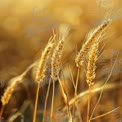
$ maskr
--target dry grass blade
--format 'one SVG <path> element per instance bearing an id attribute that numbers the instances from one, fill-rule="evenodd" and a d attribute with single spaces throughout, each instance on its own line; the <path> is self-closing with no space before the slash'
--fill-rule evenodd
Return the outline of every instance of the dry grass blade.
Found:
<path id="1" fill-rule="evenodd" d="M 98 116 L 91 119 L 90 121 L 94 120 L 107 115 L 110 114 L 120 108 L 121 107 L 118 107 L 108 112 Z"/>
<path id="2" fill-rule="evenodd" d="M 18 112 L 8 120 L 10 121 L 8 122 L 14 122 L 16 118 L 20 117 L 21 118 L 21 122 L 24 122 L 24 115 L 22 113 Z"/>
<path id="3" fill-rule="evenodd" d="M 87 91 L 82 92 L 77 95 L 76 99 L 72 98 L 69 102 L 70 107 L 76 100 L 82 100 L 83 97 L 88 95 L 89 94 L 89 90 L 85 90 Z M 117 88 L 122 86 L 122 83 L 121 85 L 116 83 L 112 83 L 110 84 L 106 84 L 106 87 L 104 87 L 104 91 L 105 91 Z M 99 83 L 95 85 L 91 91 L 91 94 L 96 94 L 100 92 L 101 92 L 102 88 L 103 90 L 103 85 L 102 87 L 100 83 Z M 61 110 L 66 111 L 67 110 L 67 106 L 66 106 Z M 95 88 L 94 89 L 94 87 L 95 87 Z"/>

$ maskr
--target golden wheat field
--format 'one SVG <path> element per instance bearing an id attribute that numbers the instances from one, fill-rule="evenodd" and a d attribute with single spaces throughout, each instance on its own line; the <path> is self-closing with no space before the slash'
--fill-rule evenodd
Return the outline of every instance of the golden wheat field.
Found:
<path id="1" fill-rule="evenodd" d="M 122 122 L 122 8 L 122 0 L 0 0 L 0 122 Z"/>

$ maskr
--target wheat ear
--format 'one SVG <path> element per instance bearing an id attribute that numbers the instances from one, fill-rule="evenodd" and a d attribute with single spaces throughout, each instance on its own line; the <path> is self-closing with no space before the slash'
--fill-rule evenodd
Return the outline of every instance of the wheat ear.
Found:
<path id="1" fill-rule="evenodd" d="M 87 66 L 86 79 L 87 83 L 89 86 L 93 85 L 93 82 L 92 81 L 94 80 L 96 73 L 95 75 L 96 63 L 97 57 L 98 47 L 99 43 L 95 43 L 93 46 L 93 47 L 89 53 L 88 65 Z"/>
<path id="2" fill-rule="evenodd" d="M 53 38 L 51 37 L 45 49 L 44 50 L 40 59 L 40 61 L 38 65 L 35 79 L 37 82 L 42 82 L 45 76 L 45 73 L 47 65 L 48 59 L 52 50 L 52 49 L 54 45 L 54 42 L 55 34 Z"/>
<path id="3" fill-rule="evenodd" d="M 89 116 L 90 110 L 90 106 L 91 92 L 91 87 L 93 84 L 93 80 L 94 80 L 96 73 L 95 75 L 96 63 L 97 57 L 98 47 L 99 43 L 97 43 L 99 42 L 95 43 L 89 53 L 88 62 L 87 66 L 86 79 L 87 83 L 89 87 L 88 103 L 87 118 L 87 122 L 89 122 Z"/>
<path id="4" fill-rule="evenodd" d="M 101 38 L 102 35 L 104 31 L 107 27 L 111 21 L 110 19 L 109 19 L 105 21 L 99 26 L 91 32 L 89 33 L 86 40 L 81 49 L 77 55 L 75 59 L 76 65 L 78 67 L 76 80 L 75 93 L 75 98 L 77 96 L 77 92 L 78 82 L 79 75 L 81 67 L 83 66 L 86 55 L 88 55 L 89 50 L 90 50 L 94 43 L 98 43 L 100 38 Z M 87 82 L 91 82 L 89 81 L 87 80 Z"/>
<path id="5" fill-rule="evenodd" d="M 100 37 L 99 36 L 103 34 L 103 33 L 110 23 L 111 21 L 111 19 L 107 19 L 109 20 L 106 20 L 100 25 L 98 27 L 88 34 L 87 38 L 81 49 L 76 57 L 75 62 L 76 62 L 76 66 L 80 68 L 82 66 L 83 66 L 85 56 L 86 56 L 89 50 L 93 44 L 94 43 L 99 39 L 96 39 Z"/>
<path id="6" fill-rule="evenodd" d="M 54 40 L 55 36 L 53 38 L 51 37 L 48 43 L 41 56 L 39 65 L 37 71 L 35 80 L 38 82 L 36 93 L 35 106 L 34 107 L 33 122 L 36 122 L 36 118 L 37 108 L 38 100 L 40 85 L 40 83 L 42 83 L 45 76 L 45 73 L 48 60 L 51 52 L 54 44 Z"/>
<path id="7" fill-rule="evenodd" d="M 10 101 L 11 96 L 15 89 L 18 84 L 22 82 L 22 80 L 31 68 L 34 67 L 37 62 L 35 62 L 29 66 L 22 74 L 11 79 L 9 82 L 10 83 L 7 88 L 6 88 L 4 93 L 2 97 L 1 96 L 2 108 L 0 114 L 1 117 L 4 110 L 4 107 L 7 103 L 8 105 L 9 99 Z"/>
<path id="8" fill-rule="evenodd" d="M 51 112 L 50 116 L 51 118 L 51 122 L 52 120 L 53 115 L 54 103 L 54 98 L 55 86 L 55 82 L 58 78 L 60 69 L 61 59 L 63 51 L 64 44 L 64 40 L 65 40 L 67 36 L 69 31 L 69 27 L 65 25 L 61 25 L 59 29 L 59 41 L 57 47 L 52 56 L 51 69 L 51 77 L 53 81 L 53 86 L 52 97 Z"/>

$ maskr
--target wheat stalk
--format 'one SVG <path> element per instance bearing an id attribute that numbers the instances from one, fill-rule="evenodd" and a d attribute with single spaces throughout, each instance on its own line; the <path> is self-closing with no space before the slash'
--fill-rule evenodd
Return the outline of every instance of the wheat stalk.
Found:
<path id="1" fill-rule="evenodd" d="M 53 38 L 51 37 L 48 43 L 41 56 L 39 65 L 37 71 L 35 80 L 38 82 L 36 93 L 35 106 L 34 107 L 33 122 L 36 122 L 36 118 L 37 108 L 38 100 L 40 85 L 40 83 L 42 83 L 45 76 L 45 72 L 46 70 L 47 64 L 49 57 L 54 45 L 54 40 L 55 36 L 54 34 Z"/>
<path id="2" fill-rule="evenodd" d="M 54 98 L 55 86 L 55 82 L 57 79 L 59 74 L 60 68 L 61 59 L 64 45 L 64 41 L 68 34 L 69 29 L 68 26 L 64 25 L 61 25 L 59 29 L 59 41 L 57 47 L 54 51 L 53 55 L 52 55 L 51 70 L 51 77 L 53 81 L 53 86 L 52 99 L 51 110 L 51 114 L 50 115 L 52 121 L 53 114 L 53 110 Z M 44 119 L 46 111 L 47 101 L 49 93 L 51 81 L 50 81 L 48 85 L 48 89 L 46 95 L 44 110 L 43 118 L 43 122 L 44 122 Z"/>
<path id="3" fill-rule="evenodd" d="M 110 19 L 109 19 L 105 21 L 95 29 L 89 33 L 86 40 L 81 49 L 77 55 L 75 59 L 76 65 L 78 68 L 76 80 L 75 93 L 75 99 L 77 95 L 78 80 L 80 72 L 81 67 L 83 66 L 84 62 L 85 59 L 88 54 L 89 51 L 94 44 L 95 43 L 99 43 L 100 38 L 101 38 L 104 31 L 107 27 L 111 21 Z M 86 80 L 89 84 L 90 86 L 90 82 L 94 79 L 95 75 L 95 67 L 94 69 L 90 63 L 88 63 L 87 72 L 87 80 Z M 90 68 L 93 68 L 91 72 L 88 72 L 92 69 Z M 89 106 L 88 107 L 89 109 Z"/>
<path id="4" fill-rule="evenodd" d="M 69 31 L 69 27 L 66 25 L 61 25 L 59 29 L 59 41 L 57 47 L 52 56 L 51 69 L 51 77 L 53 81 L 53 86 L 52 97 L 51 112 L 50 116 L 51 118 L 51 122 L 52 120 L 53 114 L 54 102 L 54 98 L 55 86 L 55 82 L 58 78 L 60 69 L 61 59 L 63 51 L 64 43 L 64 42 L 67 36 Z"/>
<path id="5" fill-rule="evenodd" d="M 75 94 L 75 98 L 77 95 L 78 79 L 81 66 L 83 66 L 84 62 L 85 59 L 88 54 L 89 50 L 91 49 L 92 46 L 93 48 L 94 43 L 97 43 L 98 45 L 100 38 L 101 38 L 104 31 L 107 27 L 111 21 L 110 19 L 107 20 L 102 23 L 104 24 L 102 24 L 95 29 L 91 32 L 89 33 L 87 38 L 81 49 L 75 59 L 76 65 L 78 68 L 76 80 Z M 93 60 L 91 59 L 95 58 L 95 55 L 91 54 L 93 50 L 92 50 L 90 54 L 89 55 L 92 57 L 89 57 L 89 60 L 87 68 L 87 80 L 86 80 L 89 86 L 89 91 L 90 89 L 90 88 L 92 81 L 95 77 L 95 62 L 93 62 L 97 59 Z M 88 99 L 88 110 L 89 112 L 89 103 L 90 105 L 89 101 L 90 102 Z M 87 122 L 88 120 L 88 116 L 87 117 Z M 88 115 L 90 113 L 86 114 Z M 87 98 L 89 99 L 91 98 Z"/>
<path id="6" fill-rule="evenodd" d="M 64 88 L 64 87 L 61 80 L 58 78 L 58 79 L 60 86 L 61 90 L 64 100 L 65 103 L 67 107 L 68 111 L 68 119 L 69 117 L 68 122 L 72 122 L 72 116 L 69 105 L 69 101 L 68 96 L 65 91 L 66 91 Z"/>
<path id="7" fill-rule="evenodd" d="M 88 103 L 87 118 L 87 122 L 89 121 L 89 115 L 90 109 L 90 105 L 91 91 L 91 87 L 93 84 L 92 80 L 93 81 L 94 80 L 96 73 L 95 74 L 96 64 L 95 65 L 97 58 L 98 47 L 99 43 L 95 43 L 92 48 L 90 52 L 89 53 L 88 63 L 87 67 L 86 78 L 87 83 L 89 87 Z"/>

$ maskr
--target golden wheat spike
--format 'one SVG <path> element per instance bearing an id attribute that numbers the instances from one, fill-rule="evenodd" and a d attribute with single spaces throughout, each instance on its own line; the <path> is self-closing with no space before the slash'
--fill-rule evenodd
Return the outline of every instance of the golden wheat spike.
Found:
<path id="1" fill-rule="evenodd" d="M 52 56 L 51 71 L 51 76 L 54 81 L 57 80 L 58 75 L 60 70 L 60 66 L 62 54 L 64 45 L 64 40 L 65 40 L 67 36 L 69 31 L 69 27 L 65 25 L 61 25 L 59 29 L 59 41 L 57 47 Z"/>
<path id="2" fill-rule="evenodd" d="M 41 82 L 42 83 L 45 76 L 45 73 L 47 65 L 48 60 L 50 56 L 50 54 L 54 45 L 55 34 L 52 39 L 52 37 L 50 38 L 48 43 L 41 56 L 39 66 L 37 67 L 38 69 L 37 68 L 36 78 L 35 79 L 38 83 L 36 91 L 35 106 L 34 107 L 33 122 L 36 122 L 36 117 L 38 104 L 39 92 Z"/>
<path id="3" fill-rule="evenodd" d="M 53 121 L 52 116 L 53 118 L 53 111 L 54 105 L 54 101 L 55 87 L 55 80 L 59 79 L 58 78 L 59 73 L 60 69 L 61 65 L 60 67 L 61 62 L 62 52 L 63 52 L 64 42 L 66 38 L 66 36 L 67 36 L 69 31 L 69 27 L 65 25 L 61 25 L 59 29 L 59 41 L 57 47 L 52 56 L 51 69 L 51 77 L 53 81 L 53 85 L 52 98 L 51 111 L 50 115 L 51 119 L 51 122 Z"/>
<path id="4" fill-rule="evenodd" d="M 54 52 L 52 57 L 51 70 L 51 76 L 54 81 L 57 79 L 60 69 L 61 58 L 63 49 L 64 41 L 63 39 L 62 41 L 60 41 L 57 47 L 57 48 Z"/>
<path id="5" fill-rule="evenodd" d="M 102 36 L 103 33 L 106 28 L 107 28 L 111 21 L 111 19 L 107 19 L 109 20 L 106 20 L 99 26 L 95 29 L 93 29 L 95 30 L 89 33 L 87 38 L 81 49 L 76 57 L 75 62 L 76 62 L 76 66 L 80 68 L 82 66 L 83 66 L 85 56 L 87 55 L 89 50 L 93 44 L 97 41 L 98 41 L 98 37 L 99 39 L 101 35 Z"/>
<path id="6" fill-rule="evenodd" d="M 47 62 L 51 52 L 54 45 L 54 41 L 55 35 L 54 37 L 50 39 L 45 49 L 44 50 L 40 59 L 39 65 L 38 65 L 36 74 L 36 78 L 35 78 L 37 82 L 42 82 L 45 76 L 45 74 Z"/>
<path id="7" fill-rule="evenodd" d="M 95 43 L 92 48 L 90 52 L 89 51 L 89 56 L 87 68 L 86 76 L 86 80 L 88 85 L 90 86 L 94 83 L 92 81 L 94 80 L 96 73 L 95 74 L 96 65 L 95 65 L 97 58 L 98 47 L 99 43 Z"/>
<path id="8" fill-rule="evenodd" d="M 29 70 L 35 66 L 37 62 L 35 62 L 29 66 L 22 74 L 13 78 L 9 81 L 9 84 L 4 93 L 2 97 L 1 98 L 2 105 L 5 106 L 7 103 L 8 105 L 8 103 L 10 99 L 12 94 L 16 87 L 16 85 L 22 82 L 23 77 L 25 77 L 25 76 Z"/>
<path id="9" fill-rule="evenodd" d="M 7 87 L 7 88 L 4 93 L 4 94 L 1 99 L 2 104 L 4 107 L 7 103 L 8 104 L 9 101 L 13 92 L 17 82 L 13 82 L 13 84 Z"/>

